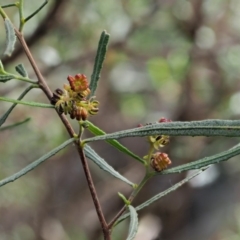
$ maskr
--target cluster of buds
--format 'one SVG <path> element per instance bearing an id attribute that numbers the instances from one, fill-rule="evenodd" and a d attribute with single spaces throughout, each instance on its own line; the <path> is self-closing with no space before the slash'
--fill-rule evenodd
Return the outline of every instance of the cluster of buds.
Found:
<path id="1" fill-rule="evenodd" d="M 150 163 L 152 167 L 154 170 L 159 172 L 165 169 L 171 164 L 171 160 L 170 159 L 166 153 L 157 152 L 153 154 L 152 154 L 151 158 L 151 162 Z"/>
<path id="2" fill-rule="evenodd" d="M 146 156 L 143 158 L 150 158 L 150 163 L 152 167 L 154 170 L 159 172 L 167 168 L 171 163 L 171 161 L 166 153 L 159 152 L 155 152 L 157 153 L 154 153 L 150 156 Z M 165 135 L 155 135 L 151 136 L 148 136 L 148 141 L 152 147 L 156 150 L 165 146 L 170 142 L 170 140 L 169 136 Z M 165 118 L 161 118 L 158 122 L 158 123 L 171 122 L 171 120 Z M 139 127 L 144 126 L 140 124 Z M 146 124 L 146 125 L 150 125 L 151 123 L 150 124 Z"/>
<path id="3" fill-rule="evenodd" d="M 77 119 L 78 121 L 82 120 L 86 120 L 89 115 L 94 115 L 98 113 L 99 107 L 98 109 L 99 102 L 93 99 L 94 97 L 87 99 L 90 93 L 89 84 L 87 79 L 84 74 L 78 74 L 74 77 L 69 75 L 67 79 L 70 84 L 64 84 L 63 90 L 59 89 L 56 89 L 51 100 L 51 102 L 56 108 L 60 113 L 69 114 L 72 119 Z"/>

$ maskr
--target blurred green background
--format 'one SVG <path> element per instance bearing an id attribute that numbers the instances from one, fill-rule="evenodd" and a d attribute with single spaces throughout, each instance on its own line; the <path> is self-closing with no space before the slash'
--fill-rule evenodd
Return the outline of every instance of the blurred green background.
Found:
<path id="1" fill-rule="evenodd" d="M 104 28 L 111 36 L 109 47 L 96 96 L 100 103 L 100 112 L 90 120 L 107 132 L 111 132 L 135 127 L 140 123 L 154 122 L 163 117 L 169 118 L 175 121 L 188 121 L 214 118 L 225 119 L 238 119 L 240 112 L 240 66 L 240 0 L 148 0 L 91 1 L 83 0 L 50 0 L 48 5 L 24 27 L 25 36 L 33 54 L 52 91 L 63 86 L 68 75 L 83 73 L 90 79 L 99 37 Z M 0 189 L 0 240 L 67 240 L 102 239 L 99 224 L 86 183 L 81 164 L 73 145 L 69 147 L 14 183 L 6 185 Z M 203 240 L 231 240 L 240 239 L 240 230 L 239 203 L 240 199 L 239 156 L 229 161 L 210 168 L 205 174 L 139 213 L 140 222 L 137 240 Z M 55 112 L 50 109 L 33 108 L 18 105 L 7 121 L 6 125 L 31 117 L 32 121 L 13 130 L 8 130 L 0 133 L 0 178 L 2 179 L 14 173 L 66 140 L 68 136 Z M 171 143 L 162 150 L 169 154 L 174 166 L 218 153 L 229 148 L 238 142 L 238 139 L 190 137 L 171 138 Z M 122 206 L 122 202 L 117 195 L 117 191 L 127 195 L 132 191 L 129 187 L 108 175 L 90 162 L 90 166 L 105 215 L 109 221 Z M 117 170 L 132 181 L 138 183 L 144 175 L 144 168 L 138 163 L 102 142 L 94 142 L 91 146 Z M 134 201 L 135 206 L 176 183 L 190 173 L 184 173 L 179 175 L 163 176 L 151 180 Z M 18 44 L 11 58 L 2 58 L 5 68 L 13 73 L 16 65 L 23 62 L 31 77 L 35 79 L 33 71 Z M 28 84 L 12 80 L 5 84 L 1 83 L 0 96 L 17 98 Z M 133 138 L 120 141 L 140 156 L 145 156 L 148 148 L 146 139 Z M 113 233 L 113 240 L 125 239 L 128 228 L 128 220 L 118 226 Z M 23 99 L 48 103 L 43 93 L 35 88 Z M 25 0 L 25 12 L 27 16 L 41 5 L 42 1 Z M 4 21 L 0 20 L 0 55 L 5 45 Z M 18 15 L 15 8 L 6 10 L 14 23 L 18 24 Z M 0 116 L 10 107 L 9 103 L 1 102 Z M 9 3 L 9 0 L 0 0 L 1 5 Z M 71 121 L 76 128 L 76 123 Z"/>

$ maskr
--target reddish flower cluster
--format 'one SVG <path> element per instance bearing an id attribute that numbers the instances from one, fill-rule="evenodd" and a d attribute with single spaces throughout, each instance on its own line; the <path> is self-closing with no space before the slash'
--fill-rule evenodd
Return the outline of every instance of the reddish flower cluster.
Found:
<path id="1" fill-rule="evenodd" d="M 160 152 L 157 152 L 153 154 L 151 158 L 151 165 L 154 170 L 158 172 L 159 172 L 167 168 L 171 163 L 171 161 L 169 157 L 168 158 L 168 154 Z"/>
<path id="2" fill-rule="evenodd" d="M 93 98 L 87 99 L 87 98 L 90 93 L 89 84 L 87 79 L 84 74 L 78 74 L 74 77 L 69 75 L 67 79 L 68 79 L 69 85 L 64 83 L 64 90 L 58 89 L 53 93 L 52 101 L 51 102 L 58 110 L 61 113 L 69 114 L 72 119 L 77 119 L 78 121 L 82 120 L 86 120 L 89 115 L 94 115 L 98 113 L 99 107 L 98 109 L 99 102 Z"/>

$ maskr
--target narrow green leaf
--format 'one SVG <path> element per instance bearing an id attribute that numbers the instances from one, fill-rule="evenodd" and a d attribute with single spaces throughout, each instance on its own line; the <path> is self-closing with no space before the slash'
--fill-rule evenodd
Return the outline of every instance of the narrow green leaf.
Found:
<path id="1" fill-rule="evenodd" d="M 0 82 L 4 82 L 4 83 L 12 79 L 14 79 L 14 77 L 13 76 L 0 74 Z"/>
<path id="2" fill-rule="evenodd" d="M 3 101 L 15 103 L 19 104 L 26 105 L 34 107 L 49 108 L 54 108 L 54 106 L 50 104 L 38 103 L 39 102 L 25 101 L 21 101 L 17 100 L 4 97 L 0 97 L 0 101 Z"/>
<path id="3" fill-rule="evenodd" d="M 4 67 L 1 60 L 0 61 L 0 73 L 4 73 Z"/>
<path id="4" fill-rule="evenodd" d="M 6 120 L 9 115 L 15 107 L 17 104 L 18 103 L 14 103 L 7 111 L 0 119 L 0 126 L 2 126 L 2 125 Z M 30 85 L 32 86 L 27 87 L 22 93 L 19 97 L 18 100 L 20 100 L 32 89 L 36 87 L 35 85 Z"/>
<path id="5" fill-rule="evenodd" d="M 195 161 L 185 164 L 175 167 L 168 169 L 156 174 L 164 174 L 179 173 L 185 171 L 194 169 L 198 169 L 209 165 L 219 163 L 223 161 L 226 161 L 235 156 L 240 154 L 240 144 L 235 145 L 237 146 L 232 147 L 232 148 L 215 155 L 207 157 L 205 157 L 196 161 Z"/>
<path id="6" fill-rule="evenodd" d="M 157 123 L 127 130 L 125 130 L 100 136 L 89 138 L 84 140 L 84 142 L 88 142 L 100 140 L 117 139 L 127 137 L 135 137 L 157 135 L 182 136 L 215 136 L 236 137 L 240 137 L 240 120 L 223 120 L 213 119 L 209 120 L 186 122 L 175 122 Z"/>
<path id="7" fill-rule="evenodd" d="M 156 195 L 148 200 L 137 207 L 135 208 L 137 212 L 138 211 L 148 206 L 161 198 L 174 191 L 186 183 L 190 181 L 190 180 L 198 175 L 207 169 L 209 167 L 206 167 L 179 182 L 166 190 Z M 114 225 L 115 226 L 124 220 L 129 217 L 129 213 L 125 213 L 127 214 L 122 215 L 117 221 Z"/>
<path id="8" fill-rule="evenodd" d="M 23 124 L 29 121 L 30 121 L 31 118 L 27 118 L 24 120 L 13 124 L 0 128 L 0 131 L 4 131 L 5 130 L 10 129 Z"/>
<path id="9" fill-rule="evenodd" d="M 15 69 L 20 75 L 24 77 L 28 77 L 28 76 L 27 72 L 23 64 L 19 63 L 21 64 L 18 64 L 15 68 Z"/>
<path id="10" fill-rule="evenodd" d="M 107 50 L 107 46 L 109 39 L 110 35 L 105 31 L 103 31 L 100 38 L 99 42 L 96 56 L 94 65 L 93 72 L 91 78 L 90 87 L 89 87 L 91 91 L 90 96 L 94 96 L 97 86 L 99 78 L 100 78 L 100 74 L 106 54 Z"/>
<path id="11" fill-rule="evenodd" d="M 123 181 L 133 187 L 135 187 L 136 184 L 133 183 L 120 174 L 115 170 L 102 158 L 89 146 L 88 145 L 84 145 L 84 152 L 87 158 L 89 158 L 91 160 L 102 169 L 107 172 L 114 176 L 115 177 Z"/>
<path id="12" fill-rule="evenodd" d="M 0 181 L 0 187 L 16 180 L 34 169 L 39 165 L 44 162 L 51 157 L 67 146 L 71 143 L 75 141 L 75 139 L 73 138 L 66 141 L 62 144 L 40 158 L 30 164 L 18 172 Z"/>
<path id="13" fill-rule="evenodd" d="M 14 28 L 11 22 L 7 17 L 6 19 L 5 17 L 4 22 L 6 33 L 6 48 L 4 52 L 4 55 L 11 56 L 12 53 L 14 49 L 16 41 L 16 38 Z"/>
<path id="14" fill-rule="evenodd" d="M 36 11 L 35 11 L 30 15 L 27 17 L 26 16 L 25 23 L 31 19 L 33 17 L 46 5 L 47 5 L 48 1 L 46 0 L 45 1 Z"/>
<path id="15" fill-rule="evenodd" d="M 143 159 L 136 155 L 127 148 L 120 143 L 116 140 L 106 140 L 107 144 L 108 143 L 119 150 L 120 151 L 126 154 L 135 159 L 143 164 L 145 164 L 145 161 Z M 95 135 L 99 136 L 100 135 L 105 135 L 106 133 L 102 130 L 96 126 L 92 123 L 88 121 L 86 121 L 88 125 L 88 130 Z"/>
<path id="16" fill-rule="evenodd" d="M 3 5 L 0 7 L 5 8 L 12 7 L 16 7 L 16 3 L 12 4 Z"/>
<path id="17" fill-rule="evenodd" d="M 125 204 L 126 205 L 128 206 L 132 203 L 128 200 L 127 200 L 125 196 L 119 192 L 118 191 L 118 196 L 122 199 Z"/>
<path id="18" fill-rule="evenodd" d="M 137 212 L 135 208 L 133 206 L 129 205 L 128 207 L 129 209 L 130 219 L 130 223 L 128 235 L 127 240 L 133 240 L 135 238 L 138 228 L 138 217 Z"/>

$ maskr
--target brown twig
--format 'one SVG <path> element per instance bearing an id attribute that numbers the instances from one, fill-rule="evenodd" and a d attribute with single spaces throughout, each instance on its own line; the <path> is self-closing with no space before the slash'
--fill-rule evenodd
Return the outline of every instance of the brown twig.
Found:
<path id="1" fill-rule="evenodd" d="M 121 210 L 117 213 L 108 225 L 108 229 L 111 229 L 116 221 L 117 221 L 120 216 L 124 213 L 126 209 L 126 205 L 124 205 Z"/>
<path id="2" fill-rule="evenodd" d="M 102 210 L 96 191 L 92 178 L 87 161 L 84 154 L 83 149 L 80 147 L 79 140 L 75 140 L 75 145 L 78 151 L 83 167 L 89 188 L 94 204 L 99 220 L 101 224 L 104 237 L 105 240 L 111 240 L 110 232 L 109 230 L 104 216 Z M 29 49 L 21 32 L 19 32 L 15 27 L 15 33 L 24 50 L 25 53 L 28 58 L 31 65 L 37 77 L 38 81 L 38 83 L 40 87 L 46 95 L 49 100 L 51 100 L 52 96 L 53 95 L 39 69 Z M 75 136 L 75 133 L 67 118 L 63 115 L 58 112 L 58 114 L 63 123 L 67 130 L 70 136 L 73 137 Z"/>
<path id="3" fill-rule="evenodd" d="M 104 239 L 109 240 L 111 239 L 110 234 L 110 230 L 109 232 L 108 226 L 102 211 L 99 200 L 97 196 L 96 190 L 93 183 L 89 168 L 82 148 L 78 147 L 78 151 L 84 170 L 87 180 L 90 191 L 96 210 L 100 223 L 101 221 L 102 230 L 104 235 Z"/>

